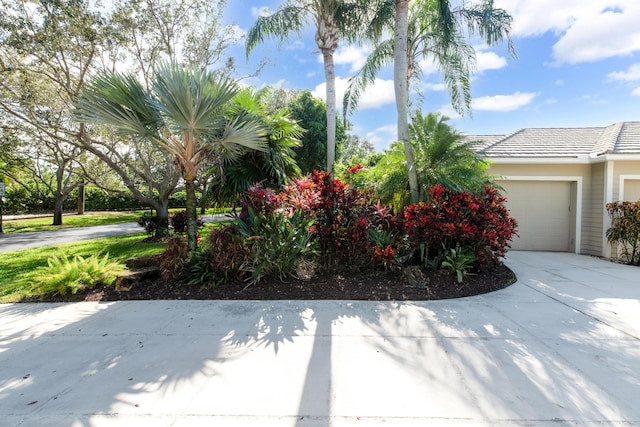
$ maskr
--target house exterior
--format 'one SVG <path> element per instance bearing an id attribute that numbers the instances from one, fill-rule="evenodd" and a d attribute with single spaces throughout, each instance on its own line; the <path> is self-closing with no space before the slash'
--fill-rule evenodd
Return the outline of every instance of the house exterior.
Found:
<path id="1" fill-rule="evenodd" d="M 466 140 L 471 142 L 480 155 L 491 162 L 488 173 L 499 178 L 495 181 L 504 189 L 511 215 L 518 220 L 518 237 L 513 240 L 512 250 L 531 250 L 560 251 L 609 257 L 616 256 L 616 248 L 607 243 L 606 232 L 612 223 L 605 209 L 607 203 L 619 200 L 640 201 L 640 122 L 619 122 L 606 127 L 578 128 L 532 128 L 522 129 L 507 135 L 491 135 L 467 136 Z"/>

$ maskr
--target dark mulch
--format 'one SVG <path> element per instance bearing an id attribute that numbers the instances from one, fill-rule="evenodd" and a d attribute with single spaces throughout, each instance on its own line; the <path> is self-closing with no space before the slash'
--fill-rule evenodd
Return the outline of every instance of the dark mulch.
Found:
<path id="1" fill-rule="evenodd" d="M 373 300 L 430 300 L 456 298 L 481 294 L 501 289 L 515 282 L 515 274 L 503 264 L 493 271 L 468 276 L 462 284 L 458 283 L 455 277 L 442 272 L 424 271 L 426 288 L 409 285 L 400 272 L 376 273 L 328 273 L 316 275 L 313 279 L 306 281 L 289 278 L 284 280 L 274 279 L 264 280 L 248 286 L 245 282 L 228 283 L 209 289 L 203 289 L 178 282 L 165 281 L 160 278 L 147 279 L 134 284 L 128 291 L 117 291 L 112 287 L 105 286 L 79 292 L 74 295 L 56 295 L 30 300 L 52 302 L 69 301 L 165 300 Z"/>

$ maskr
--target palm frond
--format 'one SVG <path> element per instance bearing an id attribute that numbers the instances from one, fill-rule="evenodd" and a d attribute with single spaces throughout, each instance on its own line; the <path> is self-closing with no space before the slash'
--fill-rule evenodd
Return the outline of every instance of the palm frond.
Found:
<path id="1" fill-rule="evenodd" d="M 247 59 L 251 52 L 257 45 L 262 43 L 268 38 L 276 38 L 282 41 L 286 40 L 292 32 L 300 35 L 306 19 L 308 18 L 308 11 L 300 6 L 286 4 L 274 13 L 267 16 L 259 16 L 255 24 L 248 31 L 245 44 Z"/>

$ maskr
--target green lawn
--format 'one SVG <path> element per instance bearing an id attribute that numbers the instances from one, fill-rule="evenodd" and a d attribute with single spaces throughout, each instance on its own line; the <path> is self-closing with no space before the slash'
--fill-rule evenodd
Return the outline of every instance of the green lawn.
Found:
<path id="1" fill-rule="evenodd" d="M 164 247 L 164 243 L 142 243 L 142 240 L 147 236 L 143 233 L 138 234 L 97 239 L 32 249 L 14 251 L 0 254 L 0 303 L 14 302 L 19 301 L 23 298 L 39 294 L 34 280 L 38 267 L 47 266 L 47 261 L 49 257 L 66 255 L 71 258 L 76 255 L 80 255 L 84 257 L 99 253 L 103 254 L 108 253 L 111 260 L 124 261 L 129 258 L 160 253 Z"/>
<path id="2" fill-rule="evenodd" d="M 140 211 L 118 212 L 91 212 L 84 215 L 80 215 L 72 214 L 63 216 L 63 225 L 59 226 L 52 226 L 53 216 L 49 215 L 45 217 L 22 219 L 3 220 L 3 229 L 5 233 L 15 233 L 54 230 L 64 228 L 70 228 L 113 224 L 122 223 L 133 222 L 149 210 L 138 210 Z M 230 209 L 211 208 L 206 210 L 206 215 L 229 212 Z M 182 209 L 171 209 L 172 212 L 177 211 Z"/>
<path id="3" fill-rule="evenodd" d="M 14 233 L 53 230 L 64 228 L 68 228 L 92 226 L 133 222 L 146 211 L 136 211 L 132 212 L 95 212 L 82 215 L 63 215 L 63 225 L 59 226 L 51 226 L 53 216 L 23 219 L 7 220 L 3 220 L 3 228 L 5 233 Z"/>

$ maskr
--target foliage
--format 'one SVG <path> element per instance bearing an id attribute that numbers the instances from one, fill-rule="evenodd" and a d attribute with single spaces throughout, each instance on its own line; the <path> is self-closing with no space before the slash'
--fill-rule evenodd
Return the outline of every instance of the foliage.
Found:
<path id="1" fill-rule="evenodd" d="M 244 275 L 243 267 L 249 262 L 250 256 L 249 248 L 246 242 L 235 226 L 229 225 L 212 229 L 204 246 L 205 247 L 195 253 L 191 262 L 187 267 L 186 278 L 190 285 L 205 287 L 213 287 L 225 282 L 230 279 L 238 279 Z"/>
<path id="2" fill-rule="evenodd" d="M 136 220 L 137 224 L 143 228 L 149 237 L 153 235 L 158 227 L 158 223 L 159 219 L 157 215 L 152 215 L 146 212 Z"/>
<path id="3" fill-rule="evenodd" d="M 190 252 L 188 243 L 184 236 L 174 236 L 168 239 L 164 251 L 160 254 L 159 261 L 159 266 L 162 277 L 167 280 L 176 280 L 182 277 L 185 271 L 186 267 L 190 260 Z"/>
<path id="4" fill-rule="evenodd" d="M 187 229 L 187 210 L 181 210 L 170 213 L 170 225 L 173 229 L 175 233 L 185 233 Z M 205 224 L 205 220 L 201 217 L 197 217 L 196 222 L 197 228 L 202 228 Z"/>
<path id="5" fill-rule="evenodd" d="M 439 184 L 430 188 L 428 201 L 407 206 L 403 212 L 404 229 L 410 246 L 417 255 L 422 250 L 422 262 L 439 258 L 444 260 L 446 256 L 451 254 L 451 249 L 473 254 L 477 259 L 476 268 L 481 270 L 493 267 L 505 256 L 511 240 L 516 234 L 517 221 L 509 216 L 508 210 L 503 206 L 504 198 L 499 196 L 495 188 L 487 187 L 481 197 L 465 192 L 458 193 L 448 190 Z"/>
<path id="6" fill-rule="evenodd" d="M 474 264 L 477 260 L 477 257 L 469 248 L 463 249 L 459 247 L 449 249 L 444 255 L 444 259 L 441 264 L 442 268 L 449 271 L 457 276 L 458 283 L 462 283 L 465 277 L 474 266 Z"/>
<path id="7" fill-rule="evenodd" d="M 55 293 L 65 295 L 69 290 L 73 294 L 86 288 L 91 288 L 100 284 L 110 285 L 114 283 L 118 273 L 126 269 L 122 264 L 110 260 L 108 253 L 101 257 L 95 254 L 85 258 L 79 255 L 74 256 L 71 260 L 66 255 L 50 257 L 47 261 L 47 267 L 40 267 L 37 272 L 35 280 L 38 284 L 40 295 Z"/>
<path id="8" fill-rule="evenodd" d="M 616 201 L 606 205 L 606 209 L 612 220 L 612 226 L 607 230 L 606 235 L 609 243 L 619 245 L 623 255 L 628 263 L 634 265 L 640 265 L 640 202 L 620 201 Z"/>
<path id="9" fill-rule="evenodd" d="M 317 243 L 313 237 L 308 231 L 314 222 L 302 210 L 296 210 L 291 214 L 282 212 L 269 214 L 259 213 L 249 209 L 247 222 L 238 218 L 237 226 L 239 233 L 246 239 L 250 255 L 250 262 L 243 266 L 243 270 L 247 271 L 251 274 L 253 281 L 259 281 L 262 277 L 271 276 L 283 278 L 296 272 L 302 260 L 312 259 L 317 253 Z"/>
<path id="10" fill-rule="evenodd" d="M 105 71 L 100 75 L 92 79 L 76 102 L 76 118 L 82 122 L 111 126 L 122 135 L 145 139 L 163 148 L 175 158 L 185 182 L 187 211 L 188 215 L 187 234 L 190 249 L 195 250 L 197 245 L 195 181 L 202 166 L 210 159 L 237 159 L 246 149 L 265 150 L 265 144 L 262 124 L 249 114 L 242 113 L 230 120 L 225 116 L 230 102 L 239 90 L 237 83 L 203 68 L 186 67 L 175 63 L 165 63 L 155 70 L 149 89 L 132 74 L 122 74 Z"/>
<path id="11" fill-rule="evenodd" d="M 227 114 L 231 117 L 247 112 L 263 124 L 267 145 L 265 151 L 257 151 L 253 150 L 244 152 L 236 159 L 225 161 L 222 166 L 222 171 L 219 164 L 212 165 L 198 181 L 207 181 L 208 190 L 204 196 L 214 203 L 221 204 L 233 202 L 254 183 L 259 182 L 264 186 L 277 188 L 284 184 L 289 178 L 300 175 L 300 170 L 295 160 L 295 150 L 301 146 L 300 140 L 304 134 L 303 130 L 294 119 L 286 106 L 272 112 L 267 104 L 268 91 L 262 91 L 256 92 L 251 89 L 243 89 L 232 101 L 233 106 Z"/>
<path id="12" fill-rule="evenodd" d="M 109 253 L 111 261 L 123 262 L 129 258 L 160 253 L 165 243 L 147 243 L 141 246 L 140 242 L 144 237 L 143 233 L 129 235 L 87 240 L 77 242 L 9 252 L 4 252 L 0 258 L 0 302 L 16 302 L 41 293 L 34 278 L 38 268 L 47 266 L 47 259 L 54 257 L 73 257 L 77 255 L 84 256 L 101 252 Z"/>
<path id="13" fill-rule="evenodd" d="M 437 113 L 430 113 L 424 116 L 417 110 L 413 116 L 410 126 L 411 136 L 411 145 L 413 150 L 416 173 L 418 178 L 418 200 L 426 201 L 429 187 L 439 184 L 453 191 L 469 191 L 475 193 L 481 193 L 486 185 L 491 185 L 492 179 L 484 174 L 489 165 L 474 152 L 469 145 L 462 142 L 463 136 L 447 124 L 448 118 Z M 396 142 L 367 174 L 367 179 L 375 184 L 379 197 L 398 211 L 410 201 L 409 192 L 409 179 L 403 143 Z"/>

